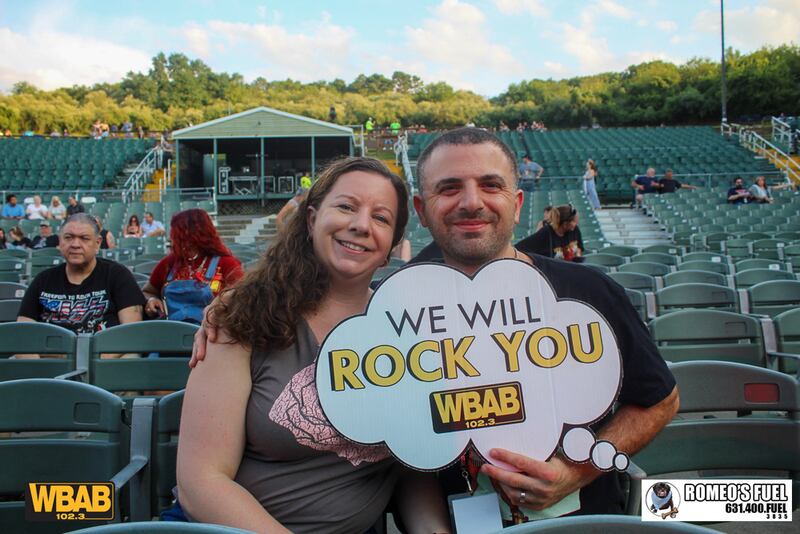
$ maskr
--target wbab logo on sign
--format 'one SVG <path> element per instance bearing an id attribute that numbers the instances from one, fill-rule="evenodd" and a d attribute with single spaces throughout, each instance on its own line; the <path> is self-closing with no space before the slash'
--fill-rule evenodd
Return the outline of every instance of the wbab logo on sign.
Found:
<path id="1" fill-rule="evenodd" d="M 114 484 L 110 482 L 80 483 L 54 482 L 40 483 L 30 482 L 26 494 L 26 520 L 34 521 L 114 520 Z"/>
<path id="2" fill-rule="evenodd" d="M 560 447 L 572 462 L 591 462 L 601 470 L 627 469 L 628 458 L 607 441 L 598 440 L 588 427 L 609 412 L 620 390 L 622 375 L 621 359 L 615 337 L 605 318 L 585 302 L 557 299 L 547 280 L 537 269 L 519 260 L 498 260 L 487 265 L 471 278 L 445 265 L 423 264 L 405 268 L 388 277 L 375 292 L 364 315 L 349 318 L 336 327 L 323 342 L 317 362 L 316 381 L 322 410 L 335 428 L 348 439 L 365 444 L 385 443 L 400 462 L 421 470 L 437 470 L 455 461 L 470 444 L 487 460 L 490 448 L 501 447 L 541 460 L 549 459 Z"/>
<path id="3" fill-rule="evenodd" d="M 791 521 L 792 487 L 792 480 L 742 479 L 708 479 L 672 480 L 644 479 L 642 483 L 642 520 L 648 521 Z"/>

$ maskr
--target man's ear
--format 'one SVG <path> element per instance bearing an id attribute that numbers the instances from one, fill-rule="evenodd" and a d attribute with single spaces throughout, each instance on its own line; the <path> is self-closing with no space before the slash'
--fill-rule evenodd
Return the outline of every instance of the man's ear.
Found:
<path id="1" fill-rule="evenodd" d="M 428 227 L 424 212 L 424 201 L 420 193 L 416 193 L 413 197 L 413 204 L 419 218 L 420 222 L 423 227 Z"/>
<path id="2" fill-rule="evenodd" d="M 521 207 L 523 206 L 524 200 L 524 193 L 521 189 L 517 189 L 515 193 L 515 206 L 514 223 L 519 225 L 520 219 Z"/>

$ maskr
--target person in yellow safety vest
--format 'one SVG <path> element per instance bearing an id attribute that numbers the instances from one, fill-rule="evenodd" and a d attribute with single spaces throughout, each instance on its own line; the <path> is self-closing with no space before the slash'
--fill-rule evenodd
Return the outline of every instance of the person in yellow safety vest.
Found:
<path id="1" fill-rule="evenodd" d="M 306 190 L 310 189 L 312 185 L 312 181 L 310 177 L 306 174 L 304 174 L 300 179 L 300 189 L 306 189 Z"/>
<path id="2" fill-rule="evenodd" d="M 390 125 L 390 127 L 392 135 L 398 135 L 401 127 L 399 120 L 394 120 Z"/>
<path id="3" fill-rule="evenodd" d="M 365 123 L 365 129 L 367 134 L 370 135 L 372 132 L 374 128 L 374 124 L 373 119 L 372 117 L 369 117 Z"/>

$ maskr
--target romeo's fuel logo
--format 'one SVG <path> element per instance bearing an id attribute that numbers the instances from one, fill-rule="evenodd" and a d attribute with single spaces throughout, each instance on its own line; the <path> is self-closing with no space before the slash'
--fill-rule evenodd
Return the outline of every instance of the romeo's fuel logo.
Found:
<path id="1" fill-rule="evenodd" d="M 646 504 L 651 513 L 665 519 L 668 517 L 676 518 L 681 501 L 680 495 L 676 487 L 666 482 L 658 482 L 649 488 L 646 498 Z"/>

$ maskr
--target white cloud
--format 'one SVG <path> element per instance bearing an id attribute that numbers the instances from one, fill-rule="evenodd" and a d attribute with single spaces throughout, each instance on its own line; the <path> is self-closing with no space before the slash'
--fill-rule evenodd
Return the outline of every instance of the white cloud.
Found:
<path id="1" fill-rule="evenodd" d="M 626 20 L 630 20 L 634 18 L 634 12 L 612 0 L 599 0 L 594 4 L 600 11 L 615 17 Z"/>
<path id="2" fill-rule="evenodd" d="M 412 57 L 424 58 L 430 77 L 445 80 L 458 87 L 473 89 L 485 93 L 488 89 L 496 90 L 496 80 L 490 79 L 494 75 L 499 75 L 507 79 L 519 78 L 525 71 L 524 67 L 513 55 L 509 48 L 491 41 L 488 36 L 491 32 L 482 11 L 473 5 L 462 3 L 457 0 L 445 0 L 433 10 L 433 16 L 423 21 L 420 27 L 405 27 L 407 53 Z"/>
<path id="3" fill-rule="evenodd" d="M 660 20 L 656 22 L 656 27 L 661 30 L 665 32 L 673 32 L 677 30 L 677 25 L 674 21 L 670 20 Z"/>
<path id="4" fill-rule="evenodd" d="M 527 13 L 535 17 L 539 17 L 546 16 L 549 12 L 547 8 L 541 0 L 494 0 L 495 7 L 504 15 L 519 15 Z"/>
<path id="5" fill-rule="evenodd" d="M 189 51 L 195 55 L 205 59 L 209 56 L 209 36 L 207 31 L 201 27 L 195 24 L 191 24 L 182 29 L 181 32 L 187 43 Z"/>
<path id="6" fill-rule="evenodd" d="M 585 24 L 581 27 L 576 27 L 569 24 L 564 24 L 562 38 L 564 51 L 577 59 L 580 67 L 579 72 L 600 72 L 606 70 L 614 61 L 614 57 L 609 49 L 608 42 L 605 38 L 592 35 L 591 30 Z"/>
<path id="7" fill-rule="evenodd" d="M 775 46 L 791 42 L 800 42 L 800 11 L 797 0 L 767 0 L 760 6 L 749 6 L 738 9 L 726 9 L 725 14 L 725 33 L 726 45 L 749 50 L 765 45 Z M 710 9 L 699 12 L 692 23 L 695 31 L 719 35 L 720 29 L 719 10 Z"/>
<path id="8" fill-rule="evenodd" d="M 546 69 L 554 74 L 561 75 L 566 74 L 567 70 L 565 66 L 559 63 L 547 61 L 546 60 L 543 64 Z"/>
<path id="9" fill-rule="evenodd" d="M 330 15 L 323 13 L 321 20 L 310 23 L 304 32 L 293 32 L 277 24 L 261 24 L 241 23 L 213 20 L 205 24 L 211 39 L 223 41 L 229 53 L 241 52 L 252 59 L 254 72 L 269 79 L 283 79 L 288 77 L 302 81 L 310 81 L 322 79 L 331 79 L 351 74 L 347 66 L 352 59 L 354 30 L 331 23 Z"/>
<path id="10" fill-rule="evenodd" d="M 25 80 L 43 89 L 51 89 L 78 84 L 91 84 L 105 82 L 118 82 L 129 71 L 147 71 L 150 65 L 150 56 L 143 51 L 120 45 L 104 39 L 58 31 L 45 26 L 37 25 L 24 32 L 15 32 L 7 27 L 0 27 L 0 90 L 9 90 L 14 83 Z"/>

